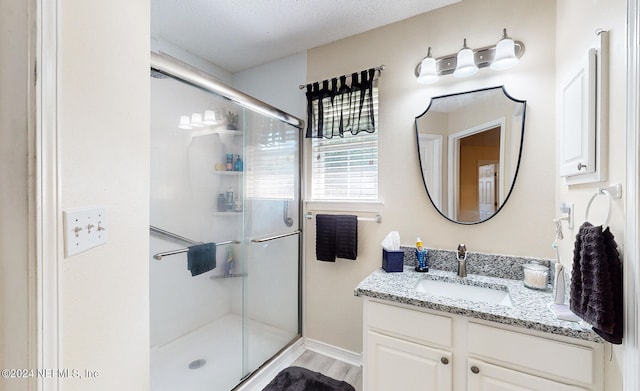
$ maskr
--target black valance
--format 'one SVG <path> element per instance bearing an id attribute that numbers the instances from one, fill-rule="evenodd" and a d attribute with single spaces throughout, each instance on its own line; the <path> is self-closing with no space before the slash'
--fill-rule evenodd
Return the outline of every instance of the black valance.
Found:
<path id="1" fill-rule="evenodd" d="M 376 129 L 374 110 L 373 88 L 376 69 L 372 68 L 351 75 L 349 82 L 345 76 L 308 84 L 306 93 L 307 99 L 307 138 L 331 138 L 337 135 L 342 137 L 345 132 L 350 132 L 354 135 L 363 132 L 373 133 Z"/>

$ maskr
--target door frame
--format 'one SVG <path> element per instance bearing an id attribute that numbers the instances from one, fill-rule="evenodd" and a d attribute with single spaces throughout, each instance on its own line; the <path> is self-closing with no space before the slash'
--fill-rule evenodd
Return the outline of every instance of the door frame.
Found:
<path id="1" fill-rule="evenodd" d="M 459 191 L 460 169 L 459 165 L 460 149 L 460 139 L 466 137 L 499 127 L 500 129 L 500 155 L 499 172 L 504 172 L 505 152 L 505 133 L 506 119 L 502 117 L 463 130 L 455 133 L 448 136 L 448 187 L 447 191 L 448 199 L 448 216 L 453 216 L 457 220 L 460 207 L 459 202 Z M 501 176 L 497 185 L 499 188 L 498 195 L 500 201 L 505 199 L 503 180 Z"/>
<path id="2" fill-rule="evenodd" d="M 625 217 L 624 260 L 623 277 L 625 316 L 623 347 L 624 362 L 623 367 L 623 391 L 634 391 L 640 389 L 640 351 L 639 340 L 640 336 L 638 316 L 640 315 L 640 267 L 639 262 L 640 258 L 639 233 L 640 219 L 638 215 L 640 202 L 640 182 L 638 178 L 640 171 L 640 113 L 638 109 L 640 102 L 640 34 L 640 12 L 638 0 L 627 0 L 627 87 L 626 108 L 627 112 L 626 125 L 626 142 L 627 170 L 626 174 L 627 188 L 625 195 Z"/>
<path id="3" fill-rule="evenodd" d="M 62 230 L 61 208 L 59 203 L 61 186 L 60 179 L 60 162 L 59 113 L 60 93 L 58 85 L 60 77 L 59 69 L 60 57 L 58 49 L 60 36 L 60 0 L 35 0 L 36 19 L 35 30 L 37 69 L 35 120 L 36 124 L 34 138 L 36 155 L 34 172 L 35 178 L 34 196 L 36 213 L 35 228 L 37 283 L 36 297 L 37 303 L 36 317 L 38 321 L 36 354 L 38 368 L 64 368 L 62 360 L 62 335 L 61 270 L 60 265 L 64 257 L 59 236 Z M 62 390 L 62 378 L 46 378 L 38 377 L 37 390 L 56 391 Z"/>

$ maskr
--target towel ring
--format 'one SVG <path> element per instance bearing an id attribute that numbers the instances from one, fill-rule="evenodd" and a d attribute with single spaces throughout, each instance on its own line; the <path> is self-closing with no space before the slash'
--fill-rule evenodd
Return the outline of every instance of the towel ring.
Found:
<path id="1" fill-rule="evenodd" d="M 589 221 L 589 213 L 591 205 L 594 200 L 598 195 L 603 194 L 607 196 L 608 200 L 608 208 L 606 218 L 603 227 L 608 227 L 609 220 L 611 212 L 612 206 L 612 196 L 608 189 L 604 188 L 601 188 L 592 196 L 587 205 L 585 215 L 585 221 Z"/>

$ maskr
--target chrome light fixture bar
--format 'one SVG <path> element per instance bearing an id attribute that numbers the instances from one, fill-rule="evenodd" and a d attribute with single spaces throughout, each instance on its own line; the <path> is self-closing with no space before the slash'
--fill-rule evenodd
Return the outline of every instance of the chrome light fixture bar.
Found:
<path id="1" fill-rule="evenodd" d="M 431 59 L 431 48 L 429 48 L 428 56 L 416 65 L 414 73 L 420 83 L 427 84 L 433 83 L 438 80 L 438 76 L 452 74 L 455 72 L 457 77 L 466 77 L 476 73 L 471 71 L 463 72 L 457 71 L 459 54 L 469 55 L 468 50 L 472 51 L 474 63 L 477 68 L 491 67 L 495 70 L 501 70 L 514 66 L 523 55 L 525 51 L 525 47 L 524 43 L 518 40 L 514 40 L 507 36 L 506 29 L 503 29 L 503 35 L 501 40 L 495 45 L 482 47 L 477 49 L 471 49 L 466 46 L 466 38 L 464 41 L 464 46 L 459 52 L 441 57 L 435 58 L 435 72 L 425 69 L 423 73 L 422 65 L 426 59 Z M 465 66 L 471 66 L 470 61 Z M 492 65 L 495 60 L 496 64 Z M 433 69 L 433 65 L 429 68 Z"/>

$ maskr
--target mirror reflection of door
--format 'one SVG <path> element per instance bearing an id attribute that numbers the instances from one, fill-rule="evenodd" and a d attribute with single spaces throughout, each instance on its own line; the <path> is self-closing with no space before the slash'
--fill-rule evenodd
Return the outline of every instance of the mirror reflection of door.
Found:
<path id="1" fill-rule="evenodd" d="M 491 164 L 481 165 L 478 169 L 478 185 L 479 203 L 478 201 L 479 216 L 480 220 L 485 220 L 492 216 L 495 213 L 497 205 L 496 189 L 497 175 L 497 169 L 496 171 L 497 164 L 493 163 Z"/>
<path id="2" fill-rule="evenodd" d="M 496 178 L 495 174 L 501 158 L 500 139 L 501 127 L 494 128 L 473 134 L 459 140 L 459 207 L 457 219 L 462 222 L 473 222 L 487 219 L 495 213 L 495 205 L 497 197 L 496 190 Z"/>
<path id="3" fill-rule="evenodd" d="M 425 184 L 430 190 L 429 195 L 433 204 L 438 208 L 443 208 L 443 181 L 442 174 L 443 166 L 442 162 L 443 156 L 443 135 L 420 134 L 419 150 L 422 172 L 425 173 L 423 177 Z"/>
<path id="4" fill-rule="evenodd" d="M 430 98 L 428 109 L 416 118 L 416 133 L 422 178 L 430 200 L 441 215 L 454 222 L 465 224 L 474 224 L 487 220 L 499 212 L 511 193 L 520 162 L 525 121 L 526 102 L 512 98 L 502 86 Z M 484 166 L 482 176 L 480 166 L 493 165 L 492 175 L 484 171 L 492 169 Z"/>

